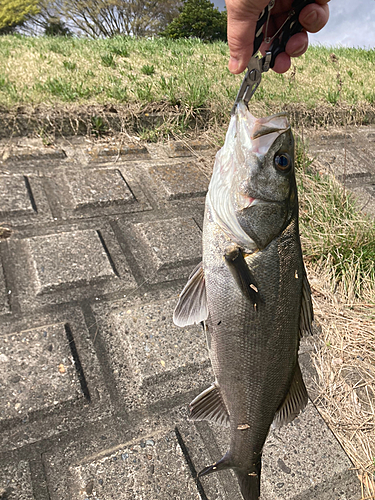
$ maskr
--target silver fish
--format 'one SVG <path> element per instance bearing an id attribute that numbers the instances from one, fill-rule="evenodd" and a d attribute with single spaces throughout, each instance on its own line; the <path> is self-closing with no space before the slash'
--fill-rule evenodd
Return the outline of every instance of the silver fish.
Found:
<path id="1" fill-rule="evenodd" d="M 230 426 L 230 449 L 219 461 L 200 472 L 200 476 L 216 471 L 232 468 L 237 476 L 244 500 L 259 499 L 262 450 L 271 425 L 278 427 L 293 420 L 305 406 L 308 398 L 298 362 L 298 351 L 301 334 L 310 332 L 313 315 L 310 290 L 303 262 L 298 227 L 298 202 L 294 166 L 294 139 L 286 117 L 282 114 L 260 119 L 255 119 L 241 101 L 229 126 L 224 146 L 216 156 L 214 169 L 207 196 L 203 234 L 203 261 L 193 272 L 181 294 L 174 313 L 174 324 L 181 326 L 203 322 L 216 381 L 190 403 L 191 418 L 198 420 L 206 419 Z"/>

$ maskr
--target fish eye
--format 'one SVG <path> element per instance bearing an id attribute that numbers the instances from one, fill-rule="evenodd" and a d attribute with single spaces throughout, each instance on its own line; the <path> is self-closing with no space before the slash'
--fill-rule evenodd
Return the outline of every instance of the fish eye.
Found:
<path id="1" fill-rule="evenodd" d="M 275 166 L 279 171 L 283 172 L 287 172 L 291 169 L 292 163 L 291 157 L 286 153 L 281 153 L 283 154 L 275 155 L 274 162 Z"/>

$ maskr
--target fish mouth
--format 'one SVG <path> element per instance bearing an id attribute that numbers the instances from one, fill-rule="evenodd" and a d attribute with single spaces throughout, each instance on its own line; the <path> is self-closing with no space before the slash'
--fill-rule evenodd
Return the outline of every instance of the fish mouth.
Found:
<path id="1" fill-rule="evenodd" d="M 240 195 L 240 198 L 242 202 L 241 204 L 241 208 L 243 209 L 247 209 L 257 205 L 264 204 L 275 203 L 275 201 L 273 200 L 269 200 L 257 198 L 252 198 L 254 197 L 244 195 Z"/>

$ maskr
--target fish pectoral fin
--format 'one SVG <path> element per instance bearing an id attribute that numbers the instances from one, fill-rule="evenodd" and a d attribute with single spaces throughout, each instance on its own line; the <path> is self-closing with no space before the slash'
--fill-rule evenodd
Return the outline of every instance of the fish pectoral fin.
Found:
<path id="1" fill-rule="evenodd" d="M 182 327 L 199 323 L 206 320 L 208 316 L 208 312 L 205 282 L 204 271 L 201 262 L 194 270 L 190 276 L 188 281 L 181 293 L 177 304 L 173 314 L 173 321 L 175 325 Z"/>
<path id="2" fill-rule="evenodd" d="M 261 300 L 257 284 L 246 262 L 241 248 L 235 245 L 231 245 L 226 248 L 224 256 L 230 270 L 239 287 L 247 298 L 249 298 L 253 305 L 257 305 Z"/>
<path id="3" fill-rule="evenodd" d="M 313 333 L 312 328 L 312 324 L 314 317 L 312 301 L 311 294 L 311 290 L 306 273 L 304 272 L 303 280 L 302 293 L 302 299 L 300 317 L 300 339 L 306 333 L 312 335 Z"/>
<path id="4" fill-rule="evenodd" d="M 275 416 L 272 426 L 275 428 L 279 428 L 288 423 L 292 422 L 305 407 L 308 401 L 308 396 L 299 365 L 297 361 L 297 364 L 293 380 L 288 393 L 284 401 Z"/>
<path id="5" fill-rule="evenodd" d="M 193 420 L 208 420 L 222 425 L 229 426 L 229 415 L 222 397 L 220 391 L 219 385 L 216 382 L 196 397 L 190 404 L 190 418 Z"/>

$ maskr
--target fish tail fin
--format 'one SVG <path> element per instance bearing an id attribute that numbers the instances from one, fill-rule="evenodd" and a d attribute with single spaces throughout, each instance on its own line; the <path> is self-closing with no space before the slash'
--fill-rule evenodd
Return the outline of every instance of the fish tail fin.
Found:
<path id="1" fill-rule="evenodd" d="M 261 466 L 261 462 L 259 461 L 254 468 L 253 472 L 248 470 L 247 471 L 236 469 L 234 471 L 237 477 L 241 492 L 244 500 L 258 500 L 260 496 L 260 484 Z"/>
<path id="2" fill-rule="evenodd" d="M 227 452 L 219 461 L 210 466 L 204 468 L 203 470 L 199 472 L 198 477 L 201 477 L 221 470 L 225 470 L 233 467 L 230 459 L 229 456 L 229 452 Z"/>

